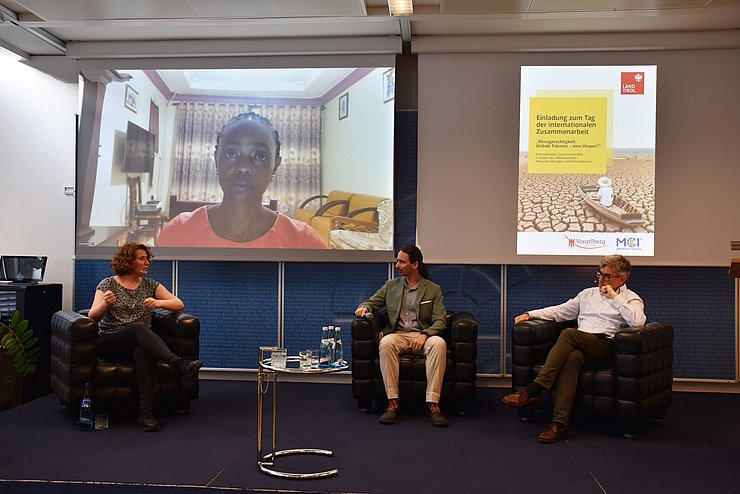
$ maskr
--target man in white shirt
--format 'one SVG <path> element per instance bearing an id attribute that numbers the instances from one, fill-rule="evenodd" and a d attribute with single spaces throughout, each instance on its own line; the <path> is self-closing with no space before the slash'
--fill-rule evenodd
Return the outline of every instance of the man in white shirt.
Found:
<path id="1" fill-rule="evenodd" d="M 548 428 L 537 437 L 540 442 L 553 443 L 567 436 L 567 424 L 575 396 L 580 370 L 584 366 L 605 366 L 611 364 L 614 358 L 614 347 L 613 338 L 621 326 L 643 326 L 646 321 L 643 300 L 624 285 L 632 270 L 630 261 L 620 255 L 611 255 L 602 258 L 597 276 L 598 286 L 583 290 L 574 298 L 562 304 L 528 312 L 516 317 L 515 323 L 531 319 L 543 319 L 561 322 L 578 319 L 578 327 L 563 330 L 535 380 L 524 389 L 503 398 L 504 403 L 514 408 L 533 408 L 541 402 L 541 392 L 555 388 L 556 396 L 553 411 L 552 422 Z"/>

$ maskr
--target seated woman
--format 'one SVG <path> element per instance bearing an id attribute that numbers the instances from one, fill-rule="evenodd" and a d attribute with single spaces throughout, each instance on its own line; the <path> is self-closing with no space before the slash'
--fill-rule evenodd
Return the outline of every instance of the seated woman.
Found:
<path id="1" fill-rule="evenodd" d="M 291 248 L 326 249 L 326 245 L 319 235 L 307 224 L 290 218 L 284 214 L 273 211 L 262 205 L 262 198 L 281 162 L 279 134 L 270 121 L 260 115 L 251 112 L 239 115 L 229 120 L 218 135 L 214 157 L 220 185 L 223 192 L 223 201 L 218 204 L 201 207 L 192 212 L 182 213 L 170 221 L 163 229 L 157 239 L 157 246 L 192 247 Z"/>
<path id="2" fill-rule="evenodd" d="M 153 255 L 146 245 L 138 243 L 127 243 L 120 247 L 110 264 L 116 275 L 104 279 L 98 284 L 89 316 L 98 322 L 99 332 L 96 347 L 99 354 L 108 360 L 129 359 L 133 354 L 136 364 L 136 375 L 139 391 L 139 421 L 144 431 L 151 432 L 159 430 L 159 424 L 153 413 L 154 392 L 156 383 L 157 361 L 162 361 L 170 365 L 182 376 L 190 376 L 196 374 L 203 364 L 200 360 L 186 360 L 174 354 L 160 337 L 151 330 L 151 309 L 160 308 L 176 311 L 184 308 L 183 302 L 155 280 L 146 277 Z"/>

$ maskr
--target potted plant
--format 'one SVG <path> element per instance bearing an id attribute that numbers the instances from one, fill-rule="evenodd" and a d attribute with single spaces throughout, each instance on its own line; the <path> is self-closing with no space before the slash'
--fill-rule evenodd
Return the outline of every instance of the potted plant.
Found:
<path id="1" fill-rule="evenodd" d="M 0 350 L 4 350 L 9 358 L 13 361 L 13 365 L 16 372 L 21 378 L 36 372 L 37 364 L 40 354 L 40 348 L 38 342 L 38 337 L 34 336 L 33 331 L 29 326 L 28 320 L 21 320 L 20 312 L 16 310 L 13 315 L 8 325 L 0 320 Z"/>

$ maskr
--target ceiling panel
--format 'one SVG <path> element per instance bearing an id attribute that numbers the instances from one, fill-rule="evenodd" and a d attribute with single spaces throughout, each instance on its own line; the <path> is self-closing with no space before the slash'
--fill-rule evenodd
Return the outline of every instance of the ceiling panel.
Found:
<path id="1" fill-rule="evenodd" d="M 529 12 L 563 12 L 567 11 L 574 12 L 588 12 L 609 11 L 614 10 L 620 0 L 532 0 Z"/>
<path id="2" fill-rule="evenodd" d="M 198 12 L 190 5 L 189 1 L 179 0 L 156 0 L 152 1 L 130 0 L 99 0 L 112 10 L 118 14 L 111 19 L 120 18 L 140 19 L 181 18 L 190 18 L 199 17 Z M 64 3 L 59 0 L 55 0 L 59 3 Z"/>
<path id="3" fill-rule="evenodd" d="M 505 13 L 526 12 L 532 0 L 502 0 L 494 2 L 486 0 L 441 0 L 440 11 L 444 14 L 465 14 L 488 13 Z"/>
<path id="4" fill-rule="evenodd" d="M 644 10 L 648 9 L 653 10 L 684 8 L 701 8 L 707 6 L 709 0 L 621 0 L 616 10 Z M 738 0 L 734 0 L 734 4 L 738 4 Z"/>
<path id="5" fill-rule="evenodd" d="M 58 0 L 54 1 L 42 0 L 19 0 L 17 3 L 42 19 L 49 21 L 63 20 L 62 21 L 107 19 L 119 17 L 119 13 L 115 11 L 105 4 L 98 0 Z"/>
<path id="6" fill-rule="evenodd" d="M 238 18 L 257 18 L 278 17 L 280 14 L 272 0 L 251 0 L 247 1 L 233 0 L 188 0 L 189 2 L 202 17 L 219 18 L 237 17 Z"/>
<path id="7" fill-rule="evenodd" d="M 366 15 L 364 0 L 274 0 L 277 6 L 282 15 L 295 17 L 312 16 L 362 16 Z"/>

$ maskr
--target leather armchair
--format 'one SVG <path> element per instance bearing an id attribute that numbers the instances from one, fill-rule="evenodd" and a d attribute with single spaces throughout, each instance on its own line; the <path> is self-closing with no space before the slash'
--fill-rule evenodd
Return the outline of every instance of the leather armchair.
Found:
<path id="1" fill-rule="evenodd" d="M 76 411 L 83 397 L 86 383 L 91 383 L 93 405 L 96 410 L 113 412 L 124 411 L 136 411 L 138 404 L 138 391 L 133 357 L 125 361 L 108 361 L 99 357 L 96 352 L 98 326 L 96 321 L 82 314 L 69 311 L 57 311 L 51 319 L 51 389 L 58 397 L 63 407 Z M 152 315 L 152 328 L 178 356 L 190 359 L 197 359 L 199 355 L 200 322 L 192 315 L 155 308 Z M 182 377 L 166 363 L 158 362 L 158 381 L 155 391 L 155 406 L 167 403 L 174 404 L 177 411 L 183 413 L 190 409 L 190 400 L 198 398 L 199 392 L 198 376 Z"/>
<path id="2" fill-rule="evenodd" d="M 476 364 L 478 327 L 474 316 L 466 312 L 455 313 L 448 311 L 446 315 L 447 321 L 447 330 L 444 337 L 448 347 L 447 362 L 441 395 L 442 402 L 452 404 L 461 414 L 469 411 L 475 396 L 477 368 Z M 378 345 L 380 333 L 386 322 L 387 314 L 377 312 L 371 320 L 356 317 L 351 325 L 352 337 L 352 391 L 360 409 L 370 410 L 373 399 L 386 400 L 386 395 L 379 364 Z M 425 356 L 408 353 L 400 355 L 399 374 L 399 399 L 403 401 L 408 399 L 424 402 L 426 390 Z"/>
<path id="3" fill-rule="evenodd" d="M 626 437 L 632 438 L 646 420 L 663 418 L 672 403 L 673 359 L 673 329 L 671 325 L 652 321 L 643 327 L 622 329 L 615 336 L 616 355 L 613 366 L 604 368 L 584 368 L 580 376 L 573 413 L 584 413 L 601 418 L 615 420 L 621 423 Z M 538 374 L 547 356 L 563 329 L 577 327 L 576 321 L 559 322 L 540 320 L 527 320 L 514 325 L 512 331 L 512 390 L 515 392 L 527 386 Z M 546 392 L 541 407 L 548 408 L 552 407 L 552 396 Z M 518 415 L 522 420 L 532 417 L 534 410 L 519 410 Z"/>

